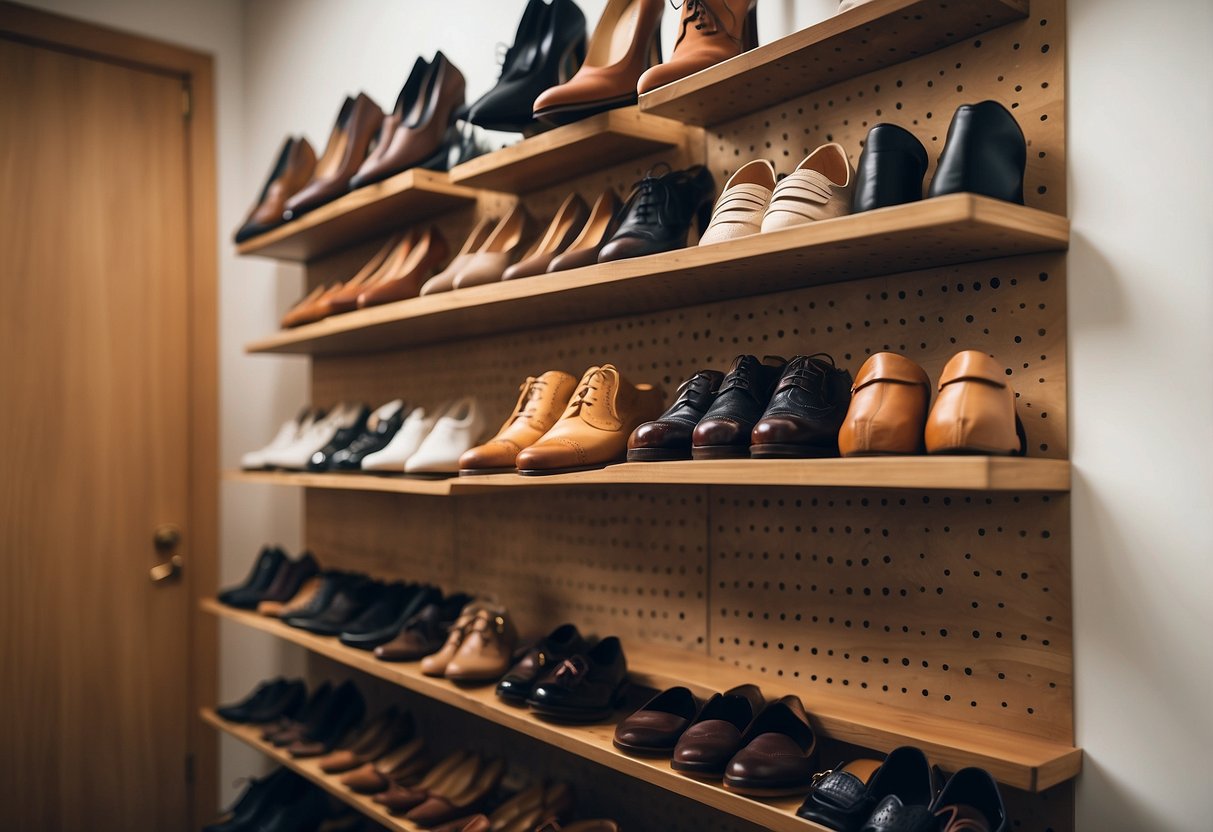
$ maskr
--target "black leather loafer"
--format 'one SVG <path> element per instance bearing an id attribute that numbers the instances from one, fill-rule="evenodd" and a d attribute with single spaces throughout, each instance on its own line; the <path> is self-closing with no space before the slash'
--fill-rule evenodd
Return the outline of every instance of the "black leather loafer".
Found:
<path id="1" fill-rule="evenodd" d="M 912 133 L 897 125 L 882 123 L 873 126 L 868 132 L 856 171 L 852 208 L 855 213 L 917 201 L 922 198 L 922 184 L 928 165 L 928 156 L 922 144 Z"/>
<path id="2" fill-rule="evenodd" d="M 1023 181 L 1026 163 L 1026 142 L 1023 132 L 1012 114 L 998 102 L 988 100 L 978 103 L 959 107 L 953 117 L 937 167 L 928 192 L 931 197 L 955 193 L 968 192 L 1023 205 Z"/>

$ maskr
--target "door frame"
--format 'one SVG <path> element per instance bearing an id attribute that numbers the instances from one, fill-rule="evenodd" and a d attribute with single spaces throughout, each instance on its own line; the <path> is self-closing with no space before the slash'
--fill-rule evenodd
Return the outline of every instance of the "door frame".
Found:
<path id="1" fill-rule="evenodd" d="M 130 33 L 0 0 L 0 37 L 182 78 L 187 141 L 189 310 L 188 357 L 188 514 L 182 531 L 188 604 L 189 695 L 181 716 L 187 726 L 187 820 L 195 830 L 213 816 L 218 776 L 218 740 L 197 716 L 200 706 L 213 704 L 217 694 L 218 622 L 201 612 L 199 600 L 212 592 L 218 580 L 219 479 L 217 213 L 214 112 L 214 61 L 210 55 Z"/>

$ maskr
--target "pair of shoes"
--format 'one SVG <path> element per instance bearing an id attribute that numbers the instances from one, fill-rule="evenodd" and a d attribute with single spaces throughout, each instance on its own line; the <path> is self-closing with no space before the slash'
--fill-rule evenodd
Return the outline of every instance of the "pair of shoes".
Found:
<path id="1" fill-rule="evenodd" d="M 620 639 L 611 635 L 590 645 L 572 624 L 565 624 L 528 648 L 498 684 L 497 695 L 507 702 L 526 705 L 542 717 L 561 722 L 596 722 L 608 719 L 622 700 L 627 684 L 627 664 Z"/>
<path id="2" fill-rule="evenodd" d="M 262 738 L 276 746 L 284 748 L 293 756 L 301 758 L 320 756 L 328 753 L 353 729 L 361 722 L 365 711 L 365 703 L 361 694 L 351 682 L 347 681 L 336 687 L 326 682 L 316 690 L 295 718 L 282 719 L 266 727 L 262 733 Z"/>
<path id="3" fill-rule="evenodd" d="M 505 760 L 487 758 L 465 752 L 456 752 L 440 762 L 413 785 L 406 785 L 396 782 L 371 797 L 375 802 L 386 807 L 391 814 L 403 816 L 420 827 L 427 828 L 475 813 L 498 787 L 505 772 Z"/>
<path id="4" fill-rule="evenodd" d="M 629 438 L 627 460 L 638 462 L 684 459 L 719 459 L 748 457 L 817 457 L 838 455 L 837 437 L 849 400 L 851 374 L 836 367 L 829 355 L 796 356 L 790 361 L 771 355 L 761 361 L 753 355 L 738 355 L 727 374 L 709 370 L 701 371 L 681 385 L 676 403 L 657 420 L 639 426 Z"/>
<path id="5" fill-rule="evenodd" d="M 577 73 L 564 83 L 546 90 L 534 100 L 534 117 L 555 124 L 566 124 L 606 110 L 636 104 L 639 94 L 646 93 L 757 47 L 756 0 L 685 0 L 678 36 L 669 62 L 661 64 L 660 27 L 665 5 L 661 0 L 609 0 L 590 40 L 586 57 Z"/>
<path id="6" fill-rule="evenodd" d="M 528 0 L 512 45 L 505 53 L 498 80 L 492 88 L 467 108 L 466 116 L 469 121 L 488 130 L 524 133 L 534 127 L 533 109 L 536 98 L 545 90 L 571 78 L 581 64 L 586 52 L 586 23 L 584 15 L 573 0 Z"/>
<path id="7" fill-rule="evenodd" d="M 349 741 L 317 760 L 318 767 L 327 774 L 344 773 L 376 761 L 412 740 L 416 735 L 415 721 L 410 711 L 403 712 L 393 706 L 365 724 L 362 729 L 352 734 Z"/>
<path id="8" fill-rule="evenodd" d="M 777 796 L 805 792 L 813 782 L 816 739 L 799 697 L 787 696 L 768 704 L 755 685 L 743 685 L 712 696 L 701 708 L 688 688 L 676 687 L 664 690 L 616 726 L 613 742 L 620 751 L 637 756 L 671 756 L 671 768 L 683 774 L 704 779 L 721 779 L 727 790 L 754 796 Z"/>
<path id="9" fill-rule="evenodd" d="M 936 777 L 924 753 L 911 745 L 892 750 L 884 760 L 859 759 L 815 775 L 812 789 L 797 812 L 798 816 L 837 832 L 881 832 L 888 830 L 918 832 L 1004 832 L 1008 827 L 1005 807 L 997 784 L 986 770 L 970 767 L 958 771 L 940 791 L 936 787 Z"/>
<path id="10" fill-rule="evenodd" d="M 245 453 L 241 459 L 241 468 L 245 470 L 260 470 L 269 467 L 267 455 L 284 449 L 300 439 L 318 421 L 325 417 L 325 411 L 308 406 L 302 409 L 296 417 L 282 424 L 272 440 L 262 448 Z"/>
<path id="11" fill-rule="evenodd" d="M 658 413 L 663 399 L 662 390 L 649 384 L 632 385 L 611 363 L 589 368 L 578 383 L 567 373 L 552 371 L 528 379 L 522 384 L 515 408 L 493 439 L 464 453 L 459 462 L 460 476 L 517 470 L 526 475 L 556 473 L 601 467 L 623 459 L 628 436 L 635 427 Z"/>
<path id="12" fill-rule="evenodd" d="M 284 221 L 283 215 L 287 200 L 302 189 L 311 179 L 316 167 L 315 151 L 305 137 L 289 136 L 282 146 L 267 180 L 245 220 L 234 234 L 234 241 L 238 244 L 280 226 Z"/>
<path id="13" fill-rule="evenodd" d="M 427 676 L 442 676 L 453 681 L 465 683 L 476 683 L 496 680 L 508 669 L 517 641 L 517 634 L 508 611 L 501 607 L 474 601 L 466 605 L 455 622 L 450 626 L 445 643 L 436 651 L 421 659 L 420 670 Z"/>
<path id="14" fill-rule="evenodd" d="M 375 146 L 349 181 L 349 188 L 353 190 L 388 178 L 407 169 L 432 163 L 436 154 L 444 156 L 451 139 L 456 113 L 464 106 L 466 83 L 463 73 L 439 50 L 431 63 L 417 58 L 391 112 L 384 117 Z"/>
<path id="15" fill-rule="evenodd" d="M 281 677 L 261 683 L 243 699 L 237 702 L 216 707 L 216 713 L 227 721 L 241 723 L 261 724 L 295 717 L 304 705 L 307 698 L 305 683 L 300 679 L 290 680 Z"/>
<path id="16" fill-rule="evenodd" d="M 959 107 L 952 118 L 938 164 L 927 193 L 928 197 L 967 192 L 1023 205 L 1023 181 L 1026 163 L 1026 142 L 1022 131 L 1013 115 L 1000 103 L 989 100 Z M 897 125 L 882 122 L 869 129 L 856 172 L 852 209 L 855 213 L 916 201 L 922 198 L 922 182 L 928 166 L 927 151 L 912 133 Z"/>
<path id="17" fill-rule="evenodd" d="M 939 391 L 934 406 L 930 407 L 930 381 L 924 370 L 909 358 L 893 353 L 876 353 L 862 365 L 853 388 L 851 402 L 837 437 L 841 456 L 920 454 L 967 454 L 1022 455 L 1026 452 L 1026 434 L 1015 410 L 1015 392 L 1006 380 L 1005 371 L 989 355 L 975 350 L 960 351 L 947 362 L 940 376 Z"/>
<path id="18" fill-rule="evenodd" d="M 218 592 L 218 600 L 225 605 L 248 610 L 258 609 L 262 603 L 285 603 L 295 596 L 304 584 L 319 572 L 319 566 L 311 552 L 305 552 L 296 559 L 290 559 L 282 548 L 266 546 L 261 550 L 251 570 L 242 584 Z"/>
<path id="19" fill-rule="evenodd" d="M 710 223 L 700 238 L 700 246 L 828 219 L 850 213 L 854 173 L 843 148 L 835 142 L 818 148 L 801 161 L 793 172 L 778 182 L 774 166 L 766 159 L 754 160 L 744 165 L 731 176 L 715 206 Z"/>
<path id="20" fill-rule="evenodd" d="M 343 810 L 335 813 L 325 792 L 286 768 L 279 768 L 262 779 L 252 779 L 233 805 L 214 822 L 203 827 L 203 832 L 294 832 L 301 829 L 351 829 L 347 824 L 339 827 L 326 823 L 352 819 L 354 815 Z"/>
<path id="21" fill-rule="evenodd" d="M 566 782 L 537 783 L 519 791 L 499 804 L 491 813 L 465 816 L 434 827 L 435 832 L 532 832 L 543 822 L 557 822 L 573 809 L 573 797 L 571 788 Z"/>
<path id="22" fill-rule="evenodd" d="M 299 423 L 293 437 L 286 442 L 281 441 L 290 429 L 285 424 L 271 445 L 256 452 L 250 461 L 259 463 L 258 467 L 292 470 L 306 470 L 318 453 L 318 464 L 323 468 L 330 456 L 363 432 L 370 410 L 365 405 L 356 403 L 343 403 L 326 412 L 318 409 L 311 411 L 310 419 Z"/>
<path id="23" fill-rule="evenodd" d="M 474 600 L 469 595 L 458 593 L 443 598 L 440 593 L 405 620 L 391 637 L 374 648 L 374 654 L 379 660 L 397 662 L 416 661 L 438 651 L 444 644 L 452 628 L 465 607 Z"/>
<path id="24" fill-rule="evenodd" d="M 405 583 L 396 582 L 382 587 L 377 596 L 361 613 L 343 624 L 338 637 L 342 644 L 360 649 L 371 650 L 395 638 L 406 624 L 423 608 L 442 599 L 441 590 L 427 584 Z"/>

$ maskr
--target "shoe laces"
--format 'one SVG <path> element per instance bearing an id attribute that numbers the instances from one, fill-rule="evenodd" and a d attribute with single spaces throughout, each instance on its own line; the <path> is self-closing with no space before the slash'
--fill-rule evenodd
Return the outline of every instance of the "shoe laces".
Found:
<path id="1" fill-rule="evenodd" d="M 669 207 L 672 197 L 671 190 L 666 180 L 672 170 L 669 165 L 663 162 L 648 171 L 644 177 L 634 185 L 632 193 L 629 197 L 625 212 L 630 212 L 641 222 L 648 223 L 654 215 Z M 661 168 L 665 168 L 664 172 L 657 173 Z"/>
<path id="2" fill-rule="evenodd" d="M 816 392 L 821 395 L 825 395 L 828 376 L 826 371 L 814 359 L 824 359 L 829 361 L 830 365 L 834 366 L 833 357 L 826 353 L 817 353 L 796 361 L 786 370 L 781 380 L 781 386 L 794 385 L 807 392 L 811 393 Z"/>
<path id="3" fill-rule="evenodd" d="M 582 381 L 582 385 L 571 400 L 565 414 L 566 417 L 578 415 L 583 407 L 587 408 L 592 407 L 595 402 L 594 394 L 600 389 L 598 385 L 594 384 L 595 381 L 604 381 L 607 377 L 605 371 L 600 368 L 596 368 L 586 374 Z"/>
<path id="4" fill-rule="evenodd" d="M 677 406 L 688 403 L 692 395 L 703 396 L 710 394 L 710 381 L 708 376 L 702 373 L 698 373 L 686 381 L 680 389 L 678 397 L 674 405 Z"/>
<path id="5" fill-rule="evenodd" d="M 685 0 L 681 3 L 671 0 L 671 7 L 676 10 L 685 9 L 679 36 L 676 41 L 675 48 L 680 44 L 691 25 L 698 31 L 703 31 L 709 36 L 723 33 L 732 40 L 740 44 L 740 38 L 736 38 L 729 34 L 718 14 L 707 4 L 706 0 Z M 737 23 L 736 16 L 726 4 L 726 9 L 733 25 Z"/>
<path id="6" fill-rule="evenodd" d="M 540 404 L 543 390 L 547 387 L 547 382 L 535 377 L 529 377 L 519 386 L 520 397 L 515 409 L 514 420 L 533 417 Z"/>

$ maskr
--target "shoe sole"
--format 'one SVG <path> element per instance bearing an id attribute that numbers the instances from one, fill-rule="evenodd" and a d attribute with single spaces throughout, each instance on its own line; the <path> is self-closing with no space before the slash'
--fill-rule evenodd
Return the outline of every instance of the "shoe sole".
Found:
<path id="1" fill-rule="evenodd" d="M 701 446 L 692 448 L 691 455 L 693 460 L 736 459 L 749 458 L 750 446 L 739 447 L 735 446 Z"/>
<path id="2" fill-rule="evenodd" d="M 737 794 L 753 797 L 761 797 L 765 798 L 774 797 L 803 796 L 811 787 L 811 783 L 807 781 L 801 785 L 775 786 L 749 785 L 745 783 L 738 783 L 730 780 L 726 777 L 722 781 L 723 788 L 727 791 Z"/>
<path id="3" fill-rule="evenodd" d="M 839 456 L 837 450 L 833 448 L 820 448 L 791 444 L 764 444 L 751 446 L 750 451 L 751 458 L 763 459 L 776 458 L 831 458 Z"/>
<path id="4" fill-rule="evenodd" d="M 690 460 L 692 456 L 690 450 L 676 450 L 652 448 L 640 448 L 627 451 L 627 462 L 648 462 L 669 461 Z"/>
<path id="5" fill-rule="evenodd" d="M 605 111 L 635 105 L 638 101 L 638 97 L 635 93 L 604 100 L 566 105 L 548 108 L 534 113 L 535 119 L 563 126 Z"/>

